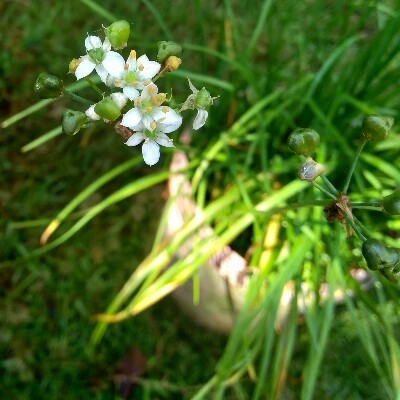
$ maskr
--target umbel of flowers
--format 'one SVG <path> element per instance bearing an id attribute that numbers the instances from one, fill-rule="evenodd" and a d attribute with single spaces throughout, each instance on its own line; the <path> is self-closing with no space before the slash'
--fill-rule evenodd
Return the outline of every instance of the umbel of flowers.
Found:
<path id="1" fill-rule="evenodd" d="M 84 42 L 86 53 L 77 59 L 73 59 L 69 65 L 69 72 L 74 74 L 77 80 L 86 79 L 99 97 L 97 101 L 88 100 L 68 92 L 59 78 L 45 73 L 40 74 L 35 84 L 35 92 L 42 98 L 54 98 L 63 95 L 69 95 L 76 100 L 89 106 L 83 111 L 65 110 L 62 126 L 65 134 L 74 135 L 81 129 L 97 123 L 115 123 L 116 129 L 125 128 L 126 145 L 135 146 L 143 142 L 142 152 L 145 163 L 151 166 L 160 160 L 160 146 L 173 147 L 173 139 L 168 136 L 181 127 L 183 120 L 181 113 L 186 110 L 198 110 L 193 123 L 193 129 L 198 130 L 205 124 L 208 116 L 208 110 L 215 100 L 205 88 L 197 90 L 189 80 L 189 87 L 192 92 L 182 103 L 173 108 L 169 106 L 172 96 L 161 92 L 155 82 L 169 72 L 176 70 L 180 66 L 182 49 L 178 43 L 162 41 L 158 43 L 157 61 L 150 60 L 146 54 L 137 56 L 136 50 L 130 50 L 126 60 L 120 52 L 127 46 L 130 33 L 130 24 L 122 19 L 104 28 L 105 37 L 103 41 L 99 36 L 87 36 Z M 91 74 L 97 74 L 105 89 L 98 87 L 91 78 Z M 126 136 L 126 127 L 130 132 Z"/>
<path id="2" fill-rule="evenodd" d="M 400 248 L 395 248 L 388 246 L 379 239 L 373 237 L 353 214 L 353 209 L 368 207 L 395 216 L 400 215 L 400 188 L 382 199 L 358 203 L 352 202 L 347 194 L 351 178 L 362 150 L 368 141 L 381 141 L 387 139 L 394 122 L 393 117 L 382 115 L 368 115 L 363 120 L 361 129 L 362 139 L 345 181 L 344 188 L 340 191 L 335 188 L 325 175 L 325 166 L 315 161 L 310 155 L 317 149 L 320 142 L 320 135 L 312 129 L 306 128 L 296 128 L 288 137 L 288 147 L 296 154 L 306 159 L 298 168 L 298 176 L 300 180 L 309 182 L 331 199 L 327 204 L 324 199 L 321 204 L 326 204 L 324 211 L 325 217 L 328 222 L 338 221 L 343 225 L 347 234 L 352 235 L 354 231 L 362 241 L 361 251 L 369 270 L 378 272 L 392 283 L 400 283 Z M 323 187 L 315 182 L 318 177 L 322 181 Z"/>

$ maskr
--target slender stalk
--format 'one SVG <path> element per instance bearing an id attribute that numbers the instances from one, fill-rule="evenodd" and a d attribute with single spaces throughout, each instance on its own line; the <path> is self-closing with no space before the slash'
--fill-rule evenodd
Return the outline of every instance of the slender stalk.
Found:
<path id="1" fill-rule="evenodd" d="M 333 194 L 337 196 L 339 193 L 338 191 L 325 175 L 324 174 L 320 176 L 320 177 L 328 188 Z"/>
<path id="2" fill-rule="evenodd" d="M 99 88 L 90 78 L 86 77 L 85 79 L 89 86 L 98 94 L 103 98 L 103 92 Z M 90 104 L 92 104 L 91 102 Z"/>
<path id="3" fill-rule="evenodd" d="M 335 200 L 337 199 L 336 196 L 326 189 L 324 188 L 320 185 L 315 182 L 312 182 L 312 185 L 322 192 L 324 193 L 331 198 Z"/>
<path id="4" fill-rule="evenodd" d="M 378 207 L 381 208 L 381 202 L 378 200 L 369 200 L 371 201 L 359 202 L 351 202 L 352 208 L 358 208 L 366 206 L 374 207 Z"/>
<path id="5" fill-rule="evenodd" d="M 353 161 L 352 165 L 350 169 L 343 188 L 343 193 L 346 194 L 351 180 L 353 174 L 358 160 L 361 153 L 364 147 L 368 140 L 369 139 L 364 139 L 357 150 L 356 155 Z"/>
<path id="6" fill-rule="evenodd" d="M 94 104 L 90 101 L 82 97 L 71 92 L 64 88 L 63 90 L 63 94 L 68 96 L 74 100 L 83 104 L 90 105 Z"/>

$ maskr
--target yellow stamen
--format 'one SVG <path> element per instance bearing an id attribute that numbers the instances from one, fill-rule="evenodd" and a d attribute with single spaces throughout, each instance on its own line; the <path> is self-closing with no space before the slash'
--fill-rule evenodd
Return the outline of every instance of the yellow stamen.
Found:
<path id="1" fill-rule="evenodd" d="M 136 51 L 135 50 L 131 50 L 129 57 L 129 58 L 136 59 Z"/>
<path id="2" fill-rule="evenodd" d="M 153 129 L 155 129 L 157 125 L 155 121 L 152 121 L 150 124 L 151 129 L 155 130 Z"/>
<path id="3" fill-rule="evenodd" d="M 165 113 L 169 112 L 169 107 L 165 106 L 161 108 L 161 110 L 164 114 Z"/>
<path id="4" fill-rule="evenodd" d="M 144 69 L 144 67 L 141 63 L 138 67 L 139 72 L 140 71 L 143 71 Z"/>

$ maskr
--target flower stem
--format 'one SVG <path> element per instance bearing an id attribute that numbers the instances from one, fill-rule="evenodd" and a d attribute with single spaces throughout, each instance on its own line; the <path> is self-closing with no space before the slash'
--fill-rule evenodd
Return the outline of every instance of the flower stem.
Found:
<path id="1" fill-rule="evenodd" d="M 312 182 L 312 185 L 322 192 L 329 196 L 331 198 L 335 200 L 337 199 L 335 195 L 333 194 L 328 190 L 324 188 L 320 185 L 315 182 Z"/>
<path id="2" fill-rule="evenodd" d="M 346 194 L 351 180 L 353 174 L 358 160 L 361 153 L 368 139 L 364 139 L 361 143 L 357 150 L 356 155 L 354 159 L 350 169 L 343 188 L 343 193 Z"/>
<path id="3" fill-rule="evenodd" d="M 90 105 L 93 103 L 82 97 L 71 92 L 64 88 L 63 90 L 63 94 L 68 96 L 74 100 L 83 104 Z"/>
<path id="4" fill-rule="evenodd" d="M 323 173 L 320 177 L 328 188 L 332 193 L 333 194 L 337 196 L 339 193 L 337 189 L 334 186 L 324 174 Z"/>
<path id="5" fill-rule="evenodd" d="M 86 81 L 93 90 L 103 98 L 103 93 L 99 87 L 94 83 L 93 82 L 91 79 L 86 77 L 85 79 Z"/>

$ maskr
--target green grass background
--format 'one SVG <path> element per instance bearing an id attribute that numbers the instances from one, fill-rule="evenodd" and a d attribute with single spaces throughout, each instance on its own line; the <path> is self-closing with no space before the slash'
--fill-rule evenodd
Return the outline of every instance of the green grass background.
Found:
<path id="1" fill-rule="evenodd" d="M 175 40 L 184 43 L 183 68 L 197 78 L 198 86 L 207 83 L 212 94 L 220 96 L 205 130 L 197 136 L 190 153 L 195 158 L 255 104 L 279 89 L 281 93 L 269 111 L 254 117 L 236 144 L 248 146 L 249 151 L 233 155 L 241 171 L 271 172 L 290 182 L 297 161 L 286 151 L 285 137 L 296 125 L 313 127 L 324 132 L 324 147 L 321 156 L 333 164 L 332 181 L 339 182 L 355 151 L 356 131 L 363 113 L 386 112 L 396 116 L 400 105 L 400 5 L 398 1 L 238 1 L 101 1 L 102 11 L 89 1 L 33 1 L 5 1 L 0 6 L 0 100 L 2 121 L 37 102 L 31 90 L 36 77 L 43 70 L 56 74 L 71 84 L 75 77 L 66 75 L 69 61 L 83 54 L 85 33 L 101 33 L 100 26 L 109 24 L 113 17 L 105 11 L 132 23 L 131 46 L 154 58 L 157 40 Z M 161 184 L 108 208 L 65 243 L 46 254 L 0 268 L 0 399 L 116 399 L 121 397 L 120 388 L 113 383 L 118 361 L 132 347 L 140 349 L 147 361 L 146 371 L 129 396 L 133 399 L 189 399 L 201 390 L 219 368 L 221 372 L 228 363 L 221 358 L 228 339 L 197 327 L 179 312 L 172 300 L 166 299 L 137 316 L 109 327 L 103 339 L 93 352 L 89 348 L 89 340 L 94 328 L 93 315 L 104 310 L 136 266 L 150 250 L 163 204 Z M 59 125 L 64 107 L 72 103 L 63 100 L 51 103 L 30 116 L 0 130 L 0 153 L 1 261 L 12 260 L 39 248 L 39 238 L 45 226 L 70 200 L 102 174 L 132 157 L 132 152 L 109 127 L 71 137 L 59 136 L 30 151 L 20 151 L 26 144 Z M 386 356 L 398 357 L 396 351 L 387 353 L 373 365 L 357 334 L 353 314 L 343 307 L 335 316 L 326 347 L 315 342 L 306 323 L 298 325 L 293 344 L 293 360 L 287 369 L 285 388 L 278 392 L 267 385 L 277 379 L 277 366 L 253 381 L 251 373 L 233 377 L 200 398 L 245 399 L 249 398 L 382 399 L 399 395 L 399 372 L 395 370 L 389 384 L 383 377 L 389 365 L 400 365 Z M 88 198 L 66 222 L 70 226 L 86 210 L 134 179 L 155 172 L 140 164 L 128 173 L 118 177 Z M 397 187 L 396 172 L 386 174 L 379 166 L 368 175 L 363 172 L 370 167 L 366 159 L 355 179 L 362 194 L 382 193 L 382 186 Z M 357 309 L 356 315 L 371 315 L 370 324 L 378 324 L 376 314 L 381 311 L 394 326 L 393 338 L 398 338 L 398 302 L 387 301 L 376 307 L 369 299 L 368 307 Z M 225 158 L 219 157 L 205 174 L 209 181 L 220 180 L 223 187 L 236 172 Z M 378 144 L 374 150 L 399 172 L 398 134 L 386 146 Z M 313 363 L 318 371 L 313 388 L 305 388 L 303 371 Z M 367 216 L 375 226 L 387 229 L 387 221 Z M 392 226 L 393 244 L 397 243 L 399 224 Z M 177 92 L 187 86 L 179 75 L 176 80 Z M 276 340 L 273 352 L 279 354 L 283 341 Z M 376 339 L 385 350 L 385 334 Z M 300 214 L 299 224 L 309 218 L 309 214 Z M 389 288 L 388 292 L 398 297 L 397 288 Z M 165 155 L 159 169 L 168 163 Z M 308 83 L 295 89 L 303 79 Z M 257 134 L 268 130 L 268 136 Z"/>

